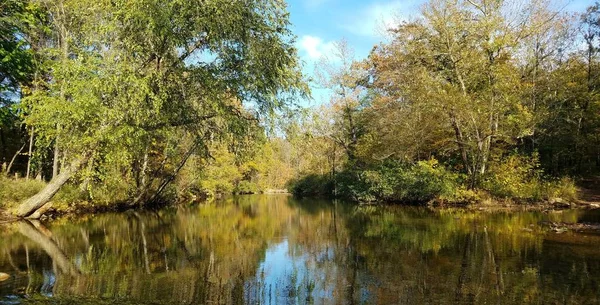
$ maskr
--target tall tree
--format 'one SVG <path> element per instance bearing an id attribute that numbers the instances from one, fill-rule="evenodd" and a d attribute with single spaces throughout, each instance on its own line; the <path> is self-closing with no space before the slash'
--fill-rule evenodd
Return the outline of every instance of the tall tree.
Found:
<path id="1" fill-rule="evenodd" d="M 40 58 L 36 52 L 36 48 L 39 37 L 44 33 L 46 20 L 45 11 L 34 1 L 8 0 L 0 3 L 0 148 L 0 163 L 10 160 L 12 165 L 21 153 L 20 147 L 26 142 L 27 129 L 22 124 L 23 111 L 19 107 L 18 101 L 24 95 L 29 94 L 36 69 L 40 69 Z M 8 165 L 7 173 L 12 167 Z"/>
<path id="2" fill-rule="evenodd" d="M 517 71 L 517 59 L 515 55 L 520 43 L 534 31 L 536 24 L 531 17 L 534 6 L 516 6 L 511 1 L 442 1 L 428 4 L 423 10 L 423 18 L 402 24 L 393 32 L 394 38 L 391 43 L 378 47 L 372 55 L 375 87 L 382 92 L 382 96 L 397 109 L 401 109 L 399 120 L 415 121 L 412 115 L 443 121 L 422 125 L 432 129 L 432 135 L 440 136 L 429 141 L 437 143 L 437 154 L 448 150 L 450 146 L 438 146 L 444 143 L 453 143 L 464 171 L 470 178 L 470 184 L 473 188 L 481 176 L 485 174 L 494 149 L 513 142 L 516 138 L 524 136 L 522 125 L 529 120 L 528 109 L 523 107 L 519 98 L 521 84 Z"/>
<path id="3" fill-rule="evenodd" d="M 178 139 L 193 138 L 187 144 L 179 141 L 173 146 L 180 154 L 161 156 L 173 164 L 171 173 L 158 186 L 159 193 L 193 153 L 202 153 L 208 140 L 234 132 L 244 132 L 235 126 L 249 118 L 240 111 L 243 104 L 254 105 L 255 116 L 269 113 L 286 104 L 286 99 L 306 91 L 300 74 L 285 4 L 276 0 L 232 1 L 217 0 L 196 2 L 146 0 L 126 1 L 72 1 L 64 0 L 58 8 L 62 15 L 78 17 L 69 23 L 60 22 L 57 13 L 53 21 L 57 35 L 66 27 L 68 46 L 55 45 L 43 51 L 63 55 L 64 61 L 55 61 L 50 79 L 43 80 L 45 89 L 24 100 L 32 112 L 27 121 L 39 130 L 40 137 L 59 138 L 61 150 L 67 157 L 69 164 L 41 193 L 24 202 L 17 211 L 17 216 L 26 216 L 42 205 L 81 167 L 91 160 L 102 163 L 131 164 L 135 160 L 144 157 L 139 148 L 165 138 Z M 160 170 L 166 162 L 157 162 Z"/>
<path id="4" fill-rule="evenodd" d="M 598 49 L 599 45 L 598 4 L 590 7 L 576 21 L 558 17 L 542 28 L 546 29 L 544 36 L 534 36 L 537 47 L 536 55 L 525 67 L 524 78 L 532 81 L 526 83 L 531 90 L 525 92 L 532 101 L 535 133 L 529 138 L 539 151 L 542 163 L 546 169 L 555 174 L 568 173 L 585 174 L 600 168 L 600 139 L 597 134 L 600 130 L 599 112 L 598 79 L 599 64 Z"/>
<path id="5" fill-rule="evenodd" d="M 365 104 L 367 91 L 365 87 L 368 74 L 355 59 L 354 51 L 344 39 L 335 43 L 330 56 L 326 56 L 322 58 L 316 70 L 319 83 L 325 88 L 331 90 L 332 94 L 330 102 L 330 106 L 333 111 L 332 122 L 330 136 L 345 152 L 350 162 L 356 161 L 356 152 L 358 141 L 364 130 L 361 122 L 360 111 Z"/>

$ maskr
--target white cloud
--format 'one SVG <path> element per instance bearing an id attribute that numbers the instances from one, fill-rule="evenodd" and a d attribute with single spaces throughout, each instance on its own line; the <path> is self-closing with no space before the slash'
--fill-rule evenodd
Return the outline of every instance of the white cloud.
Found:
<path id="1" fill-rule="evenodd" d="M 400 21 L 408 19 L 408 16 L 415 14 L 418 10 L 421 1 L 413 0 L 407 0 L 403 1 L 397 1 L 374 3 L 366 7 L 364 7 L 354 13 L 349 15 L 345 23 L 340 26 L 354 35 L 373 37 L 381 37 L 386 35 L 386 31 L 399 23 Z"/>
<path id="2" fill-rule="evenodd" d="M 311 60 L 317 60 L 326 54 L 330 53 L 334 48 L 334 43 L 330 41 L 329 42 L 325 42 L 319 37 L 308 35 L 304 35 L 298 42 L 298 47 L 301 53 L 301 56 L 306 57 Z"/>

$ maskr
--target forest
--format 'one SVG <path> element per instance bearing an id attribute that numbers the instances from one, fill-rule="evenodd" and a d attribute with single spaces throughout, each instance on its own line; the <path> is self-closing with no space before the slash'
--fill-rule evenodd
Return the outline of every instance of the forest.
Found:
<path id="1" fill-rule="evenodd" d="M 596 3 L 573 15 L 545 1 L 459 0 L 431 1 L 423 5 L 419 15 L 389 27 L 387 40 L 373 47 L 367 59 L 358 59 L 352 47 L 344 40 L 335 43 L 334 51 L 319 62 L 312 77 L 305 74 L 306 64 L 300 59 L 286 3 L 279 0 L 230 1 L 128 0 L 1 0 L 0 11 L 0 209 L 19 217 L 32 216 L 49 209 L 65 212 L 156 207 L 172 203 L 199 201 L 234 193 L 247 194 L 288 190 L 300 197 L 335 197 L 357 202 L 472 204 L 507 201 L 530 204 L 556 200 L 577 202 L 580 182 L 600 173 L 600 4 Z M 327 88 L 331 95 L 325 104 L 307 107 L 302 101 L 311 100 L 311 87 Z"/>

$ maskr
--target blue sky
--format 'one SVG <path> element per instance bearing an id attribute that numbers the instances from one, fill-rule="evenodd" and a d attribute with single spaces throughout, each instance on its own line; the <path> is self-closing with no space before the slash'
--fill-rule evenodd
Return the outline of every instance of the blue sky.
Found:
<path id="1" fill-rule="evenodd" d="M 305 64 L 304 71 L 308 74 L 312 74 L 318 59 L 332 50 L 333 42 L 345 39 L 355 51 L 358 60 L 366 57 L 374 45 L 385 40 L 385 28 L 398 20 L 405 20 L 419 15 L 420 7 L 427 1 L 421 0 L 287 0 L 292 25 L 292 29 L 298 38 L 297 45 L 300 55 Z M 586 7 L 593 4 L 595 0 L 555 0 L 553 4 L 557 7 L 563 7 L 567 12 L 584 11 Z M 309 105 L 320 104 L 329 98 L 326 90 L 313 90 L 314 101 L 302 103 Z"/>

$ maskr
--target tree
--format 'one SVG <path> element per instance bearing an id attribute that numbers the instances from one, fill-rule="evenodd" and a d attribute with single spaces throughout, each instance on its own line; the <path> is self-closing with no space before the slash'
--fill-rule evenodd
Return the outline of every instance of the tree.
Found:
<path id="1" fill-rule="evenodd" d="M 173 163 L 171 173 L 158 184 L 158 193 L 170 182 L 192 154 L 201 154 L 208 141 L 230 134 L 242 135 L 244 130 L 237 127 L 251 119 L 240 110 L 243 104 L 253 104 L 255 118 L 285 105 L 286 100 L 306 91 L 301 78 L 285 5 L 277 0 L 188 2 L 147 0 L 125 1 L 65 1 L 60 2 L 60 12 L 75 19 L 64 23 L 57 12 L 52 13 L 55 34 L 65 33 L 67 44 L 54 44 L 42 51 L 49 54 L 63 53 L 61 60 L 54 61 L 50 78 L 38 80 L 46 90 L 40 90 L 23 101 L 31 110 L 26 122 L 36 127 L 41 138 L 59 139 L 63 157 L 70 164 L 39 195 L 24 202 L 17 211 L 17 216 L 27 216 L 51 197 L 77 171 L 92 160 L 95 167 L 131 164 L 145 157 L 142 151 L 161 146 L 160 139 L 192 139 L 190 144 L 176 143 L 178 156 L 158 155 L 157 170 L 164 170 L 167 163 Z M 141 193 L 151 192 L 151 187 L 141 187 Z M 137 194 L 135 198 L 149 198 L 144 194 Z"/>
<path id="2" fill-rule="evenodd" d="M 531 19 L 534 6 L 513 6 L 509 1 L 445 1 L 427 4 L 423 12 L 423 18 L 402 24 L 393 31 L 394 37 L 391 43 L 377 47 L 371 56 L 375 89 L 380 90 L 383 101 L 378 103 L 383 107 L 397 109 L 398 120 L 417 123 L 414 128 L 428 134 L 421 143 L 436 155 L 442 155 L 453 145 L 462 164 L 463 171 L 469 175 L 471 188 L 476 185 L 480 177 L 486 173 L 489 161 L 495 149 L 513 143 L 517 138 L 525 136 L 528 131 L 522 127 L 530 118 L 529 109 L 520 103 L 519 95 L 522 86 L 518 75 L 516 52 L 521 42 L 533 32 L 538 23 Z"/>
<path id="3" fill-rule="evenodd" d="M 332 95 L 329 107 L 335 112 L 331 118 L 332 122 L 330 137 L 346 152 L 348 159 L 352 162 L 356 160 L 356 151 L 358 142 L 363 132 L 363 125 L 361 122 L 360 111 L 366 102 L 367 93 L 365 86 L 367 79 L 367 73 L 355 59 L 354 51 L 345 40 L 334 43 L 333 57 L 323 57 L 316 71 L 319 82 L 323 87 L 332 91 Z"/>
<path id="4" fill-rule="evenodd" d="M 8 0 L 0 3 L 0 148 L 0 162 L 4 163 L 10 160 L 9 164 L 6 168 L 6 173 L 10 172 L 12 166 L 21 153 L 26 143 L 26 132 L 22 122 L 23 110 L 19 108 L 18 100 L 29 92 L 36 70 L 41 70 L 41 60 L 36 52 L 37 43 L 40 35 L 44 33 L 46 24 L 45 11 L 34 1 L 22 1 Z M 31 159 L 31 154 L 29 154 L 29 162 Z"/>
<path id="5" fill-rule="evenodd" d="M 524 78 L 530 80 L 526 84 L 530 90 L 525 91 L 526 98 L 532 100 L 534 123 L 531 128 L 535 131 L 528 139 L 534 147 L 539 150 L 542 164 L 552 174 L 586 174 L 598 169 L 600 164 L 599 152 L 600 142 L 598 135 L 600 129 L 598 95 L 598 35 L 597 16 L 598 5 L 589 8 L 575 20 L 564 18 L 555 18 L 552 23 L 548 23 L 530 44 L 536 43 L 532 59 L 524 68 Z"/>

